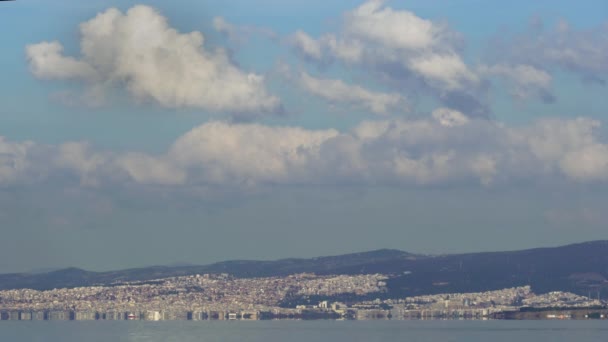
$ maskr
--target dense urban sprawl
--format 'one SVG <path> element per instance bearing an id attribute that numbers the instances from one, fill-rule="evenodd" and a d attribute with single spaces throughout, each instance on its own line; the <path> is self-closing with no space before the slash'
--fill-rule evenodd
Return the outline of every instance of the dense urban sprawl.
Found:
<path id="1" fill-rule="evenodd" d="M 456 293 L 431 295 L 403 298 L 342 303 L 329 300 L 290 308 L 280 307 L 285 298 L 318 296 L 329 298 L 346 294 L 361 296 L 385 292 L 388 277 L 382 274 L 321 276 L 313 274 L 298 274 L 282 277 L 236 278 L 226 274 L 213 275 L 205 274 L 117 284 L 39 291 L 28 289 L 21 289 L 0 291 L 0 320 L 120 320 L 124 319 L 141 320 L 168 320 L 243 319 L 316 317 L 337 318 L 372 319 L 386 318 L 399 319 L 437 317 L 460 317 L 481 318 L 497 312 L 518 310 L 522 307 L 594 307 L 604 305 L 601 301 L 569 293 L 553 292 L 536 296 L 529 286 L 477 293 Z"/>

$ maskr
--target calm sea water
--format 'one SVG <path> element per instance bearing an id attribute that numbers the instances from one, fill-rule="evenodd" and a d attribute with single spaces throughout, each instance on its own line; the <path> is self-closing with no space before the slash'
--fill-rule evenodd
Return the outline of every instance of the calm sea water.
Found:
<path id="1" fill-rule="evenodd" d="M 458 341 L 527 342 L 550 341 L 554 342 L 567 341 L 585 342 L 590 341 L 608 341 L 608 321 L 279 321 L 245 322 L 111 322 L 107 321 L 87 322 L 21 322 L 1 321 L 0 326 L 0 341 L 54 342 L 165 341 L 187 342 L 192 341 L 202 342 L 237 341 L 241 342 L 282 341 L 296 342 L 305 341 L 364 341 L 368 342 L 379 341 L 434 341 L 447 342 Z"/>

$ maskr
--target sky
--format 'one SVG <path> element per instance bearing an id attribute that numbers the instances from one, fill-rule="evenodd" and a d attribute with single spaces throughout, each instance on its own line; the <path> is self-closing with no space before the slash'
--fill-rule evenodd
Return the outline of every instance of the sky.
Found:
<path id="1" fill-rule="evenodd" d="M 428 254 L 524 249 L 608 238 L 608 95 L 608 3 L 602 0 L 512 1 L 367 0 L 357 1 L 278 0 L 72 1 L 19 0 L 0 4 L 0 258 L 0 274 L 72 266 L 97 271 L 166 264 L 202 264 L 231 259 L 270 259 L 331 255 L 385 248 Z"/>

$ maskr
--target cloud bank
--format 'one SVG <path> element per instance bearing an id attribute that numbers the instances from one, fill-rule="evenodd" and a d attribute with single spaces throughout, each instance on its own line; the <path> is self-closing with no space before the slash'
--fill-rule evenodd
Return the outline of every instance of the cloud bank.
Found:
<path id="1" fill-rule="evenodd" d="M 346 133 L 331 129 L 315 130 L 293 127 L 230 123 L 215 121 L 198 126 L 177 139 L 164 154 L 156 155 L 134 152 L 113 153 L 94 150 L 88 143 L 72 142 L 56 146 L 39 145 L 32 142 L 12 142 L 0 139 L 0 185 L 50 181 L 53 177 L 70 175 L 84 186 L 97 186 L 104 183 L 126 183 L 173 187 L 203 185 L 238 188 L 262 185 L 341 184 L 419 186 L 461 184 L 479 184 L 486 186 L 553 179 L 578 183 L 608 182 L 608 144 L 600 138 L 598 121 L 584 118 L 570 119 L 542 119 L 525 126 L 513 127 L 484 120 L 472 120 L 455 110 L 440 107 L 427 119 L 365 121 Z"/>

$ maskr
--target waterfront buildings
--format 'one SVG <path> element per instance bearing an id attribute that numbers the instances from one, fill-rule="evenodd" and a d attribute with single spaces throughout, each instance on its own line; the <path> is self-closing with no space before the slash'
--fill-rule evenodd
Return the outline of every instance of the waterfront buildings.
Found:
<path id="1" fill-rule="evenodd" d="M 328 318 L 383 319 L 468 318 L 483 318 L 499 312 L 516 311 L 523 307 L 541 308 L 546 307 L 600 307 L 604 302 L 569 293 L 556 292 L 540 295 L 534 294 L 529 286 L 477 293 L 453 293 L 400 298 L 366 300 L 356 299 L 385 294 L 387 276 L 381 274 L 359 275 L 331 275 L 297 274 L 283 277 L 235 278 L 225 274 L 215 275 L 208 274 L 115 284 L 44 291 L 25 289 L 0 291 L 0 320 L 146 320 L 150 321 L 171 320 L 250 320 L 274 318 Z M 309 298 L 308 303 L 287 307 L 286 302 L 296 298 Z M 342 295 L 349 295 L 353 300 L 347 303 L 331 300 Z M 310 302 L 310 298 L 327 298 L 323 300 Z"/>

